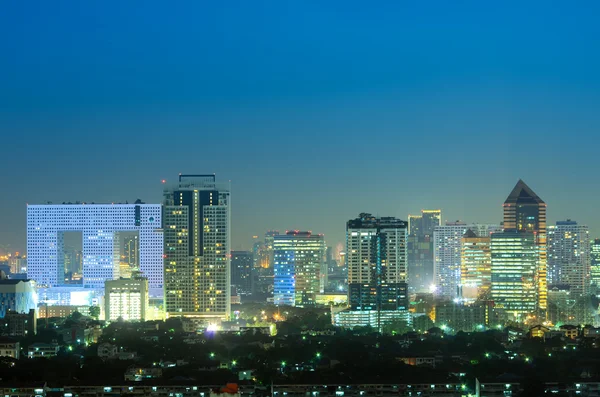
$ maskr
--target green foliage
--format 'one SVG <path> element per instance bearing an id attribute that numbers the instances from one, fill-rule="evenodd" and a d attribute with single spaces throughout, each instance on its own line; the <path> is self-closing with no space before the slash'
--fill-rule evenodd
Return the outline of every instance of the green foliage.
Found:
<path id="1" fill-rule="evenodd" d="M 90 306 L 89 311 L 91 317 L 97 319 L 99 318 L 100 314 L 101 311 L 99 306 Z"/>

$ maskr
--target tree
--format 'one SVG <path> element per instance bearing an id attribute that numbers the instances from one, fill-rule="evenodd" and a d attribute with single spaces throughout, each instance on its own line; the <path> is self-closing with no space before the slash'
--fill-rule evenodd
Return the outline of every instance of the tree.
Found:
<path id="1" fill-rule="evenodd" d="M 90 316 L 96 319 L 98 319 L 100 315 L 100 307 L 98 306 L 90 306 L 89 310 Z"/>
<path id="2" fill-rule="evenodd" d="M 409 327 L 406 321 L 402 320 L 394 320 L 387 324 L 384 324 L 382 328 L 383 333 L 388 334 L 397 334 L 401 335 L 406 333 L 412 331 L 412 328 Z"/>

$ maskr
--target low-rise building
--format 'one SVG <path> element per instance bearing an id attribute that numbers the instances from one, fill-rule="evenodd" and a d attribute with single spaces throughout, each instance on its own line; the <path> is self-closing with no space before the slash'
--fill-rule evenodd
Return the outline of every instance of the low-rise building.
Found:
<path id="1" fill-rule="evenodd" d="M 149 368 L 135 367 L 131 367 L 125 372 L 124 377 L 125 381 L 136 381 L 136 382 L 145 380 L 150 379 L 156 379 L 162 377 L 162 368 Z"/>
<path id="2" fill-rule="evenodd" d="M 34 343 L 28 347 L 28 358 L 48 358 L 56 356 L 59 350 L 58 344 L 54 343 Z"/>
<path id="3" fill-rule="evenodd" d="M 19 342 L 13 339 L 4 337 L 0 337 L 0 357 L 10 357 L 15 359 L 19 359 L 20 353 L 20 346 Z"/>
<path id="4" fill-rule="evenodd" d="M 566 324 L 560 326 L 559 329 L 564 333 L 565 337 L 572 339 L 576 339 L 578 337 L 579 333 L 579 329 L 577 326 L 573 325 Z"/>

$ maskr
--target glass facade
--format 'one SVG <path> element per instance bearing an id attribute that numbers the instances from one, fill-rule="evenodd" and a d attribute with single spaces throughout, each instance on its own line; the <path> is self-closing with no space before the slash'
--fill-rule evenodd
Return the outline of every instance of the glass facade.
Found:
<path id="1" fill-rule="evenodd" d="M 490 237 L 478 237 L 473 231 L 469 230 L 464 236 L 462 240 L 461 263 L 461 298 L 471 301 L 479 299 L 485 299 L 488 295 L 491 284 L 491 262 Z"/>
<path id="2" fill-rule="evenodd" d="M 274 260 L 274 304 L 279 305 L 298 306 L 302 307 L 316 305 L 316 296 L 320 291 L 320 274 L 325 260 L 326 246 L 323 235 L 314 235 L 309 232 L 291 231 L 283 235 L 276 235 L 273 240 Z"/>
<path id="3" fill-rule="evenodd" d="M 498 308 L 502 308 L 508 313 L 519 319 L 536 311 L 538 296 L 536 273 L 538 253 L 535 236 L 530 232 L 510 230 L 506 230 L 501 233 L 492 233 L 490 242 L 491 258 L 491 292 L 492 298 Z"/>

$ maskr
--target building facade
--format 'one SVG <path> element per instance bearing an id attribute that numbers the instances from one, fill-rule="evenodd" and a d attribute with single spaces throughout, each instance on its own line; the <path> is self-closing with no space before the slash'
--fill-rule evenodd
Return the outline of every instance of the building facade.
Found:
<path id="1" fill-rule="evenodd" d="M 487 299 L 491 285 L 491 260 L 490 237 L 479 237 L 472 229 L 468 229 L 462 239 L 461 262 L 460 295 L 461 299 L 471 302 L 480 299 Z"/>
<path id="2" fill-rule="evenodd" d="M 591 266 L 590 271 L 592 288 L 593 292 L 597 294 L 600 290 L 600 239 L 595 239 L 590 242 L 590 258 Z"/>
<path id="3" fill-rule="evenodd" d="M 535 274 L 535 280 L 537 291 L 537 310 L 543 313 L 547 307 L 547 256 L 546 203 L 536 194 L 520 179 L 503 204 L 504 220 L 504 228 L 508 230 L 513 230 L 529 232 L 534 235 L 537 254 L 537 260 Z"/>
<path id="4" fill-rule="evenodd" d="M 108 321 L 116 321 L 119 319 L 126 321 L 146 321 L 146 312 L 149 306 L 148 279 L 135 274 L 134 277 L 127 279 L 123 278 L 116 280 L 107 280 L 105 283 L 105 293 L 104 297 L 105 303 L 105 319 Z"/>
<path id="5" fill-rule="evenodd" d="M 273 246 L 274 254 L 274 303 L 278 305 L 299 306 L 303 307 L 316 305 L 316 295 L 321 292 L 321 272 L 325 263 L 326 245 L 323 235 L 314 235 L 310 232 L 289 231 L 285 234 L 274 236 Z"/>
<path id="6" fill-rule="evenodd" d="M 249 295 L 252 293 L 253 283 L 253 251 L 231 251 L 231 284 L 236 287 L 238 294 L 243 295 Z"/>
<path id="7" fill-rule="evenodd" d="M 35 310 L 37 306 L 37 296 L 35 282 L 31 280 L 0 279 L 0 318 L 4 318 L 9 311 L 17 313 L 28 313 L 31 309 Z"/>
<path id="8" fill-rule="evenodd" d="M 359 325 L 363 325 L 364 321 L 369 321 L 370 326 L 380 329 L 386 323 L 398 320 L 409 322 L 408 310 L 407 263 L 408 222 L 392 217 L 376 217 L 367 213 L 361 213 L 358 218 L 348 221 L 346 227 L 346 260 L 348 271 L 349 294 L 348 292 L 349 311 L 337 313 L 335 320 L 336 324 L 345 326 L 354 321 Z"/>
<path id="9" fill-rule="evenodd" d="M 217 183 L 215 175 L 180 175 L 178 186 L 165 190 L 164 217 L 164 243 L 165 308 L 168 315 L 194 317 L 208 321 L 228 319 L 230 315 L 231 292 L 230 267 L 230 183 Z"/>
<path id="10" fill-rule="evenodd" d="M 138 236 L 125 237 L 124 242 L 123 251 L 124 261 L 132 268 L 137 268 L 139 261 L 139 241 Z"/>
<path id="11" fill-rule="evenodd" d="M 582 296 L 590 293 L 591 279 L 591 263 L 589 229 L 584 225 L 579 225 L 574 221 L 569 220 L 556 222 L 557 225 L 548 227 L 548 285 L 569 285 L 572 296 Z"/>
<path id="12" fill-rule="evenodd" d="M 536 273 L 539 253 L 536 243 L 536 237 L 530 232 L 505 229 L 504 233 L 492 233 L 490 246 L 491 254 L 491 296 L 497 307 L 503 309 L 514 318 L 520 320 L 536 311 L 538 300 L 538 290 L 536 280 Z"/>
<path id="13" fill-rule="evenodd" d="M 443 226 L 437 226 L 434 230 L 434 276 L 435 294 L 440 297 L 447 300 L 453 300 L 459 296 L 459 290 L 461 274 L 461 265 L 462 239 L 468 229 L 467 223 L 458 222 L 448 222 Z"/>
<path id="14" fill-rule="evenodd" d="M 427 292 L 433 283 L 434 264 L 433 253 L 433 234 L 435 227 L 441 226 L 441 210 L 422 210 L 420 215 L 409 215 L 409 233 L 407 247 L 407 269 L 409 290 L 412 292 Z"/>
<path id="15" fill-rule="evenodd" d="M 35 280 L 37 284 L 52 287 L 64 284 L 64 232 L 81 232 L 83 240 L 83 287 L 101 292 L 104 290 L 104 281 L 118 278 L 120 261 L 119 232 L 126 231 L 138 232 L 140 244 L 139 270 L 149 279 L 151 297 L 163 297 L 163 234 L 161 228 L 161 204 L 64 204 L 62 205 L 27 205 L 27 221 L 28 277 Z"/>

